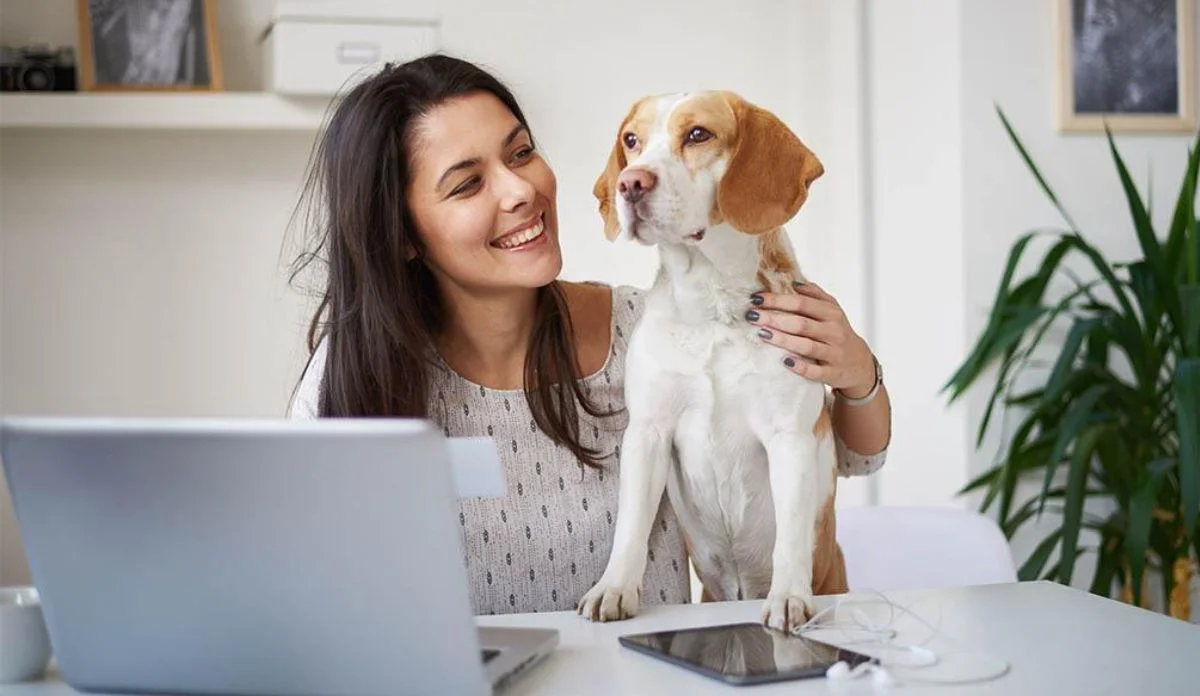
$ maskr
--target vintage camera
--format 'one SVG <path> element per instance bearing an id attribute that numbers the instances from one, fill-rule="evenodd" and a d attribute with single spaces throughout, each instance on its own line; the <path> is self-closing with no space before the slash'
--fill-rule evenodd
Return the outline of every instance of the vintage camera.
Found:
<path id="1" fill-rule="evenodd" d="M 55 49 L 44 43 L 16 48 L 0 46 L 0 91 L 24 91 L 47 92 L 76 91 L 76 64 L 74 50 L 68 46 Z"/>

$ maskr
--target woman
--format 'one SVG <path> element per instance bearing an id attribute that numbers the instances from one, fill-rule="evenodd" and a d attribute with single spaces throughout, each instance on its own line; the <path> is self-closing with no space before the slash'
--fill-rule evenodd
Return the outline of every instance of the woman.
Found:
<path id="1" fill-rule="evenodd" d="M 537 151 L 528 125 L 512 94 L 492 76 L 469 63 L 444 56 L 431 56 L 389 67 L 353 88 L 338 106 L 317 151 L 308 189 L 320 212 L 315 248 L 305 261 L 321 258 L 327 266 L 326 288 L 308 334 L 312 357 L 292 404 L 293 417 L 426 417 L 440 424 L 447 436 L 492 436 L 499 446 L 509 489 L 505 498 L 459 502 L 474 613 L 570 610 L 601 575 L 610 552 L 617 500 L 619 448 L 623 426 L 623 357 L 627 339 L 641 312 L 642 294 L 634 288 L 557 281 L 561 266 L 554 174 Z M 813 285 L 796 295 L 747 298 L 747 321 L 775 329 L 772 341 L 799 356 L 820 354 L 820 361 L 792 360 L 795 373 L 824 381 L 846 397 L 835 400 L 834 423 L 839 439 L 839 464 L 844 475 L 868 473 L 882 464 L 890 432 L 890 410 L 869 349 L 850 327 L 833 299 Z M 645 603 L 689 601 L 690 589 L 685 548 L 665 500 L 653 532 L 643 594 Z M 850 400 L 870 393 L 869 403 L 852 405 Z"/>

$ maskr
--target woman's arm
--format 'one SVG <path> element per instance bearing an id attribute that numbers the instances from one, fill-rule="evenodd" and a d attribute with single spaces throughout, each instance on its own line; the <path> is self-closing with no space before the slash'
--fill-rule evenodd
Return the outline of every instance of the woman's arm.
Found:
<path id="1" fill-rule="evenodd" d="M 861 455 L 874 455 L 885 450 L 890 442 L 891 428 L 891 406 L 886 387 L 881 380 L 875 394 L 868 403 L 857 405 L 835 395 L 833 409 L 833 427 L 835 432 L 850 450 Z M 855 390 L 847 389 L 842 392 L 846 395 L 863 395 L 869 393 L 871 386 Z"/>
<path id="2" fill-rule="evenodd" d="M 759 293 L 753 296 L 747 320 L 768 330 L 762 339 L 789 351 L 783 362 L 796 374 L 823 382 L 834 389 L 833 424 L 835 433 L 849 450 L 861 456 L 871 456 L 883 452 L 891 440 L 891 409 L 889 396 L 871 349 L 853 329 L 836 299 L 811 282 L 795 285 L 796 294 Z"/>

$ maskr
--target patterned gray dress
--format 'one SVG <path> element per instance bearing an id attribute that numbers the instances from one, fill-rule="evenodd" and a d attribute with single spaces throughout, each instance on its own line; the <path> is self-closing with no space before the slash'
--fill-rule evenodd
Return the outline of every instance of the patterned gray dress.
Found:
<path id="1" fill-rule="evenodd" d="M 508 489 L 504 498 L 460 500 L 459 513 L 473 609 L 476 614 L 573 610 L 581 597 L 601 578 L 611 550 L 617 511 L 620 441 L 628 419 L 623 411 L 624 356 L 629 335 L 644 309 L 643 291 L 625 285 L 613 288 L 612 341 L 605 367 L 582 380 L 593 401 L 607 411 L 621 411 L 615 416 L 598 418 L 582 413 L 581 436 L 583 444 L 609 455 L 600 469 L 582 466 L 565 447 L 556 445 L 537 428 L 522 390 L 491 390 L 461 377 L 444 365 L 433 374 L 428 415 L 451 437 L 490 436 L 496 440 Z M 664 498 L 651 535 L 642 599 L 644 604 L 690 602 L 690 581 L 686 553 L 675 518 Z M 292 417 L 314 418 L 324 352 L 321 344 L 292 404 Z M 838 442 L 839 466 L 843 475 L 870 473 L 883 464 L 886 452 L 867 458 L 852 453 Z"/>

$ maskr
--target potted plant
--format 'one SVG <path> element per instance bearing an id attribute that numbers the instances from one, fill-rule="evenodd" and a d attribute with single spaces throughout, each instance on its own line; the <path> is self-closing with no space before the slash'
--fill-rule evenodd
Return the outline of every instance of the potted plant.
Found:
<path id="1" fill-rule="evenodd" d="M 1087 240 L 1045 180 L 1001 109 L 997 110 L 1006 132 L 1036 181 L 1062 217 L 1065 229 L 1025 233 L 1011 248 L 987 323 L 972 349 L 945 386 L 951 404 L 985 376 L 992 387 L 975 445 L 979 448 L 999 406 L 1016 421 L 996 463 L 959 492 L 982 494 L 981 510 L 997 509 L 998 521 L 1008 538 L 1047 511 L 1061 514 L 1061 522 L 1045 536 L 1019 568 L 1020 579 L 1051 579 L 1068 584 L 1082 553 L 1098 554 L 1090 591 L 1108 597 L 1116 585 L 1126 601 L 1145 607 L 1144 582 L 1148 568 L 1160 576 L 1168 614 L 1187 620 L 1190 613 L 1188 595 L 1200 546 L 1200 240 L 1194 211 L 1200 140 L 1193 142 L 1168 229 L 1161 238 L 1107 128 L 1107 142 L 1128 205 L 1131 233 L 1136 235 L 1141 257 L 1119 263 L 1111 262 Z M 1033 239 L 1046 237 L 1046 249 L 1030 273 L 1018 275 L 1017 268 Z M 1065 263 L 1074 256 L 1086 262 L 1086 278 L 1075 274 Z M 1083 547 L 1080 534 L 1086 528 L 1099 534 L 1098 546 Z M 1031 481 L 1037 492 L 1018 501 L 1018 483 Z M 1110 511 L 1097 515 L 1085 501 L 1101 498 Z M 1056 348 L 1043 341 L 1053 329 L 1065 337 Z M 1066 284 L 1067 291 L 1051 295 L 1052 285 Z"/>

